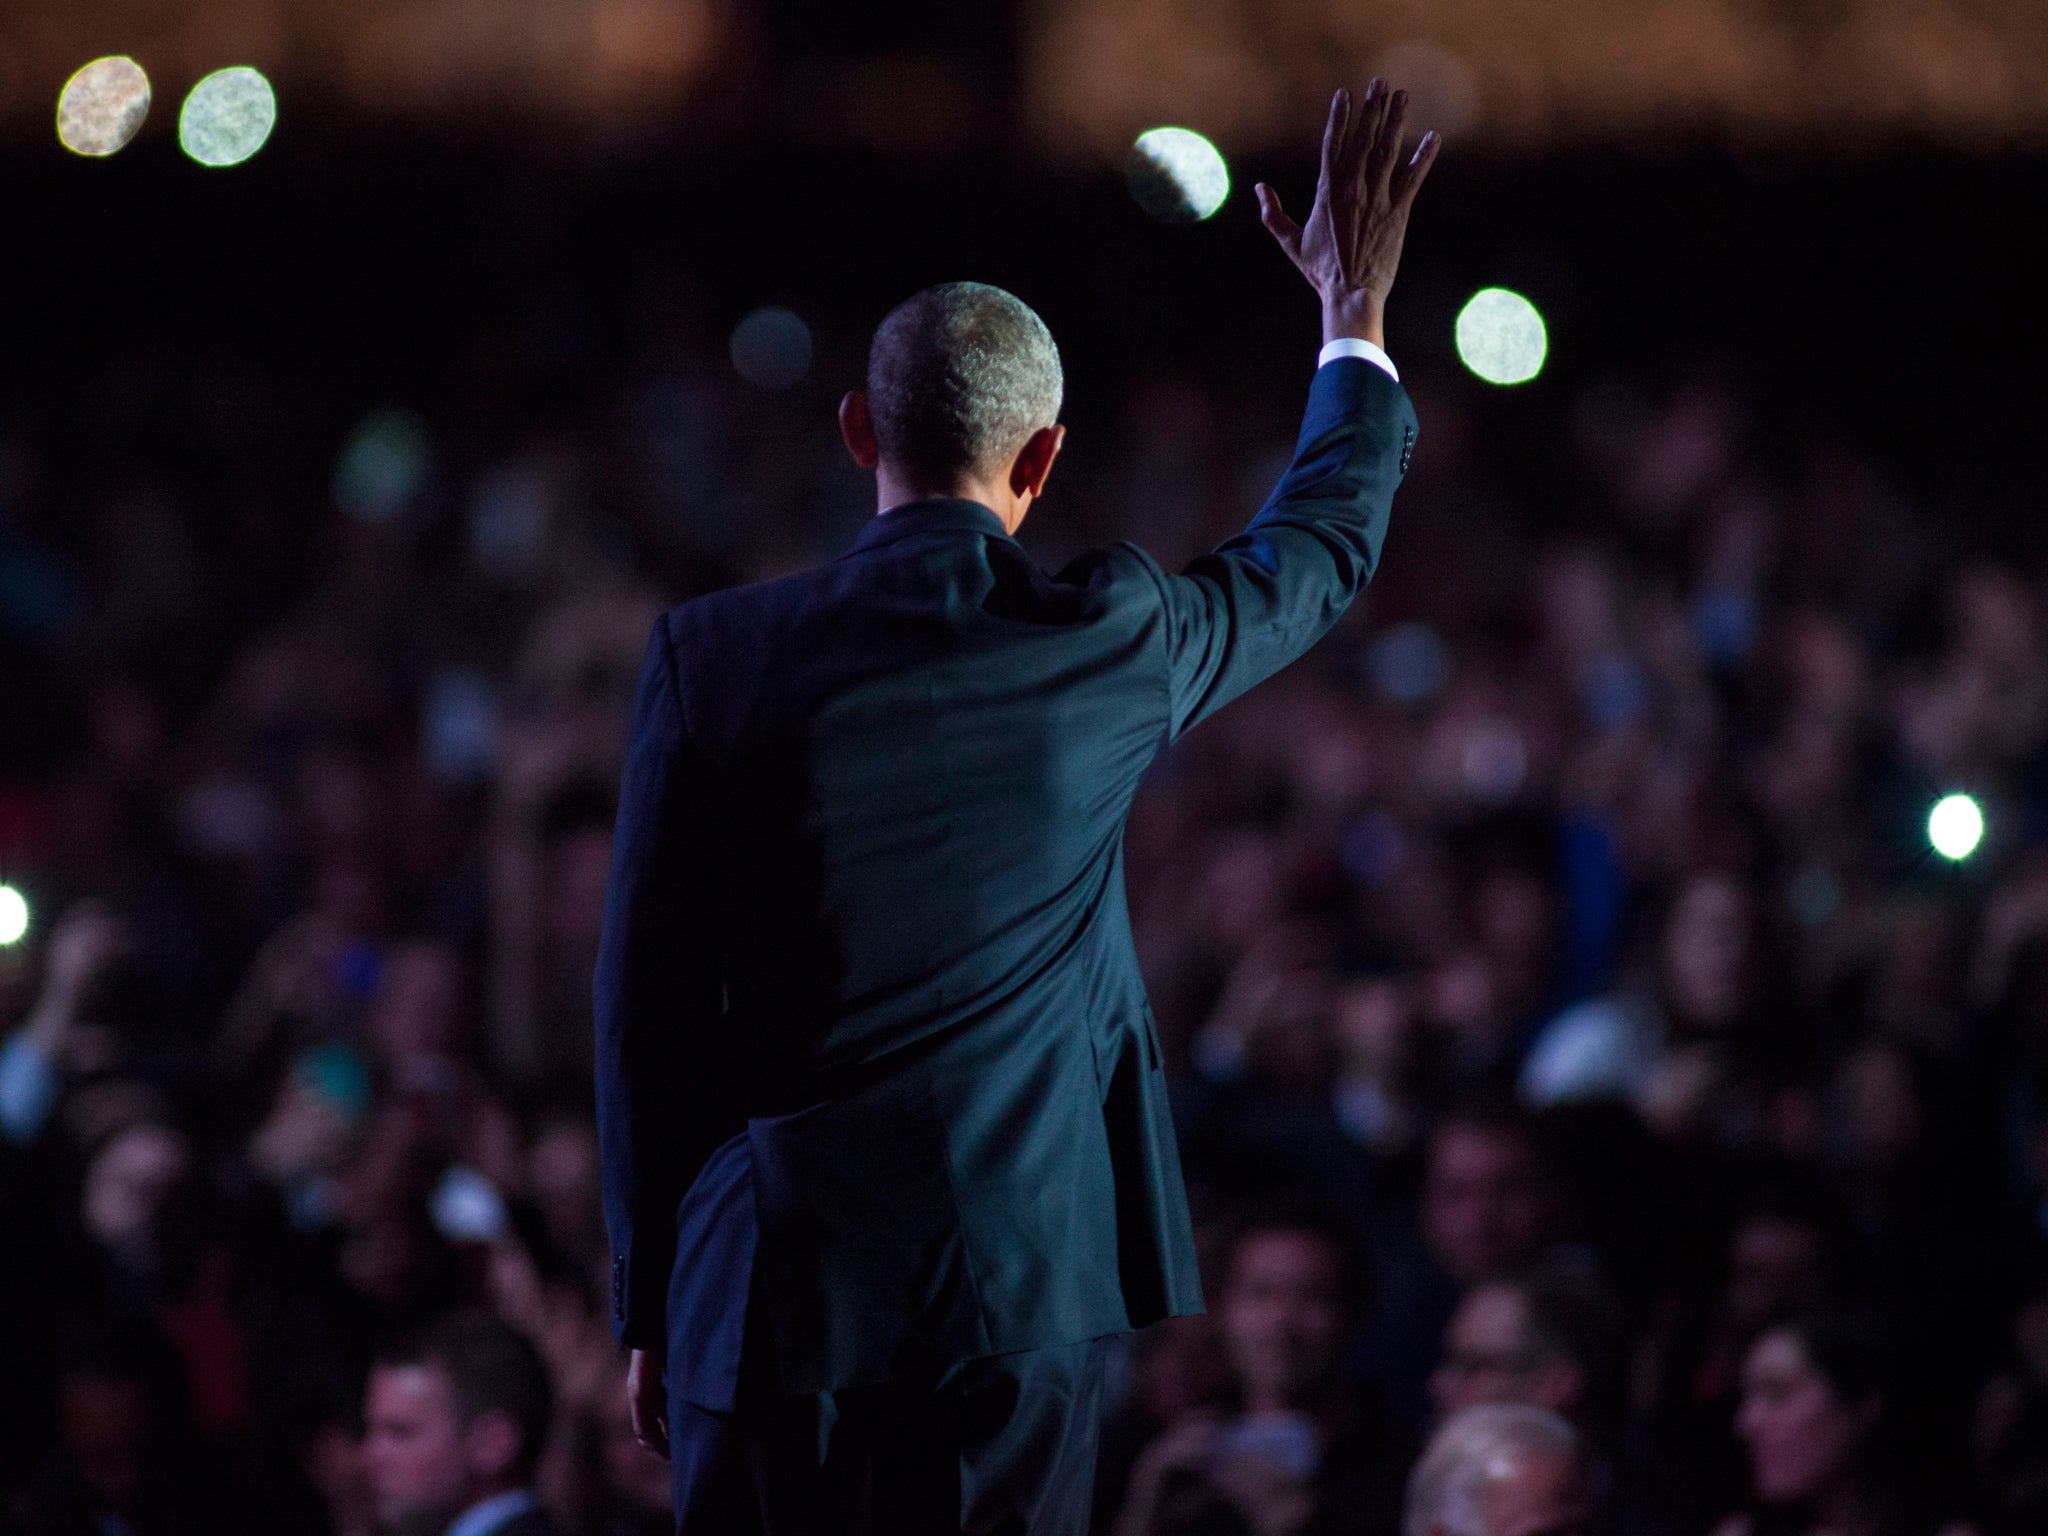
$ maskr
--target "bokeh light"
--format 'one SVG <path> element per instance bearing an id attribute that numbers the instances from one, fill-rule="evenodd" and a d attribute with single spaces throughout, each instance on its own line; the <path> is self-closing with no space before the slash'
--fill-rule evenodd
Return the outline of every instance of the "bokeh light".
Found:
<path id="1" fill-rule="evenodd" d="M 423 425 L 410 411 L 387 409 L 373 414 L 360 423 L 344 445 L 336 461 L 333 486 L 335 500 L 345 513 L 364 522 L 388 523 L 399 517 L 422 491 L 431 467 L 431 452 Z"/>
<path id="2" fill-rule="evenodd" d="M 28 904 L 23 894 L 11 885 L 0 883 L 0 945 L 10 945 L 20 940 L 27 931 L 30 916 Z"/>
<path id="3" fill-rule="evenodd" d="M 191 158 L 206 166 L 223 167 L 243 163 L 263 147 L 275 125 L 276 105 L 272 87 L 261 73 L 248 66 L 234 66 L 209 74 L 192 87 L 181 110 L 179 129 L 180 145 Z"/>
<path id="4" fill-rule="evenodd" d="M 1541 315 L 1527 298 L 1506 288 L 1490 287 L 1477 292 L 1457 315 L 1454 338 L 1461 361 L 1479 377 L 1500 386 L 1528 382 L 1540 372 L 1547 354 L 1547 335 Z"/>
<path id="5" fill-rule="evenodd" d="M 1141 134 L 1135 142 L 1128 165 L 1128 179 L 1134 199 L 1152 216 L 1168 223 L 1196 222 L 1212 216 L 1228 198 L 1230 183 L 1226 162 L 1212 143 L 1197 132 L 1179 127 L 1160 127 Z"/>
<path id="6" fill-rule="evenodd" d="M 72 74 L 59 96 L 56 133 L 66 148 L 82 156 L 101 157 L 116 153 L 133 139 L 147 115 L 151 100 L 150 82 L 141 67 L 125 55 L 98 58 Z"/>
<path id="7" fill-rule="evenodd" d="M 802 318 L 790 310 L 773 306 L 757 309 L 740 321 L 730 337 L 730 354 L 734 366 L 743 378 L 760 389 L 773 390 L 785 388 L 800 380 L 809 370 L 814 351 L 811 333 Z"/>
<path id="8" fill-rule="evenodd" d="M 1981 842 L 1985 829 L 1985 819 L 1979 803 L 1969 795 L 1957 793 L 1947 795 L 1938 800 L 1930 812 L 1927 824 L 1927 835 L 1935 851 L 1951 861 L 1961 861 L 1974 852 Z"/>
<path id="9" fill-rule="evenodd" d="M 1425 703 L 1443 687 L 1451 670 L 1448 648 L 1433 629 L 1419 622 L 1408 622 L 1393 626 L 1372 643 L 1367 662 L 1369 673 L 1377 690 L 1403 705 Z"/>

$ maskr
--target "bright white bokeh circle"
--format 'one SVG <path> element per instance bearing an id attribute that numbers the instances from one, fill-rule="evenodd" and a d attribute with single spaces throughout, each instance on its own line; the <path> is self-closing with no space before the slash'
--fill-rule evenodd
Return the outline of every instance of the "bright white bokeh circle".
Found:
<path id="1" fill-rule="evenodd" d="M 57 134 L 64 147 L 81 156 L 102 157 L 115 153 L 132 140 L 146 118 L 151 100 L 151 88 L 146 74 L 134 60 L 124 56 L 110 56 L 94 60 L 73 73 L 60 94 L 57 112 Z"/>
<path id="2" fill-rule="evenodd" d="M 27 931 L 29 920 L 29 907 L 23 894 L 11 885 L 0 884 L 0 945 L 10 945 L 20 940 Z"/>
<path id="3" fill-rule="evenodd" d="M 1180 127 L 1159 127 L 1140 134 L 1133 145 L 1137 158 L 1171 185 L 1184 207 L 1184 216 L 1200 221 L 1213 215 L 1227 199 L 1231 182 L 1226 162 L 1213 143 L 1199 133 Z"/>
<path id="4" fill-rule="evenodd" d="M 1461 359 L 1472 372 L 1491 383 L 1505 385 L 1525 382 L 1539 374 L 1547 354 L 1547 334 L 1541 315 L 1527 298 L 1506 288 L 1490 287 L 1478 291 L 1461 310 L 1455 322 L 1456 348 Z"/>
<path id="5" fill-rule="evenodd" d="M 1979 803 L 1968 794 L 1948 794 L 1936 802 L 1929 814 L 1927 825 L 1927 835 L 1936 852 L 1954 862 L 1967 858 L 1979 845 L 1985 832 L 1985 820 Z"/>
<path id="6" fill-rule="evenodd" d="M 232 66 L 203 77 L 188 94 L 180 114 L 179 133 L 180 145 L 193 160 L 211 167 L 231 166 L 247 160 L 263 147 L 275 125 L 276 101 L 270 84 L 260 72 L 248 66 Z"/>

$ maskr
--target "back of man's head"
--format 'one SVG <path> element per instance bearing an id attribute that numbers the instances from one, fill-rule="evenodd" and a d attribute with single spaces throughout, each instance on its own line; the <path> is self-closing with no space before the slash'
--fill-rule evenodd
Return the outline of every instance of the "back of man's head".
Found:
<path id="1" fill-rule="evenodd" d="M 951 282 L 922 290 L 892 310 L 875 331 L 866 375 L 868 406 L 881 459 L 922 486 L 945 486 L 964 476 L 984 477 L 1002 472 L 1034 432 L 1053 426 L 1061 406 L 1063 383 L 1059 354 L 1048 329 L 1036 313 L 1006 290 L 975 282 Z"/>
<path id="2" fill-rule="evenodd" d="M 1496 1536 L 1515 1530 L 1571 1531 L 1582 1525 L 1587 1514 L 1576 1432 L 1560 1415 L 1524 1404 L 1488 1404 L 1460 1412 L 1439 1430 L 1410 1475 L 1404 1520 L 1404 1536 Z"/>

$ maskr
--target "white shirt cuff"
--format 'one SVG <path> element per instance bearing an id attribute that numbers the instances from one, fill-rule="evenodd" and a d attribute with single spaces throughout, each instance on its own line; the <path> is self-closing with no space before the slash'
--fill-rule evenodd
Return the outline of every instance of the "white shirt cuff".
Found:
<path id="1" fill-rule="evenodd" d="M 1394 363 L 1384 349 L 1369 341 L 1357 338 L 1338 338 L 1325 344 L 1319 353 L 1318 368 L 1338 358 L 1352 357 L 1364 359 L 1378 366 L 1398 383 L 1399 375 Z"/>

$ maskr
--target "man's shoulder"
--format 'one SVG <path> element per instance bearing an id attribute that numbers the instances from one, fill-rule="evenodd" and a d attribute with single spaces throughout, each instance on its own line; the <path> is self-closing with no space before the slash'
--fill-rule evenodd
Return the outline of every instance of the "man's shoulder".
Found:
<path id="1" fill-rule="evenodd" d="M 1088 587 L 1113 600 L 1149 602 L 1157 599 L 1166 574 L 1159 561 L 1142 547 L 1128 540 L 1123 540 L 1085 550 L 1068 561 L 1052 579 L 1060 584 Z"/>
<path id="2" fill-rule="evenodd" d="M 785 609 L 802 602 L 809 591 L 828 576 L 830 565 L 821 565 L 707 591 L 669 608 L 663 616 L 672 632 L 689 625 L 714 624 Z"/>
<path id="3" fill-rule="evenodd" d="M 706 639 L 730 635 L 757 646 L 766 633 L 809 607 L 820 584 L 830 579 L 828 566 L 818 566 L 706 592 L 667 609 L 660 619 L 668 639 L 680 656 L 700 651 Z"/>

